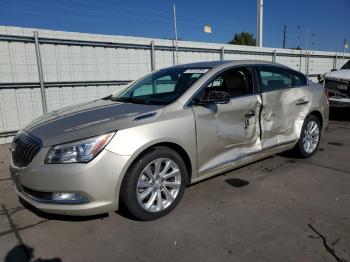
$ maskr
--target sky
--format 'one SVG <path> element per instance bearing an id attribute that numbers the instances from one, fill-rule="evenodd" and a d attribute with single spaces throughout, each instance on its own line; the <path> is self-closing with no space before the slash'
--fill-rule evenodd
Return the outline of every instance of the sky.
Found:
<path id="1" fill-rule="evenodd" d="M 225 43 L 232 39 L 236 32 L 247 31 L 256 35 L 257 0 L 217 0 L 213 1 L 169 0 L 67 0 L 0 0 L 0 25 L 28 27 L 79 32 L 147 37 L 156 38 L 174 38 L 172 7 L 175 1 L 176 6 L 178 34 L 179 38 L 190 41 Z M 287 25 L 287 37 L 286 48 L 293 48 L 299 46 L 305 49 L 306 29 L 309 28 L 309 49 L 335 51 L 343 52 L 343 42 L 345 38 L 350 43 L 350 0 L 264 0 L 263 39 L 263 46 L 270 47 L 282 47 L 283 33 L 283 26 Z M 212 26 L 212 34 L 204 33 L 203 27 L 208 24 Z"/>

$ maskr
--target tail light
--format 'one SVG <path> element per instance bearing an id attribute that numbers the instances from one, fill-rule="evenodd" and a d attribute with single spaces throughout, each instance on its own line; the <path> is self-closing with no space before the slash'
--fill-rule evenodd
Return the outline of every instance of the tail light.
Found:
<path id="1" fill-rule="evenodd" d="M 325 88 L 324 87 L 324 92 L 328 102 L 329 102 L 329 93 L 327 89 Z"/>

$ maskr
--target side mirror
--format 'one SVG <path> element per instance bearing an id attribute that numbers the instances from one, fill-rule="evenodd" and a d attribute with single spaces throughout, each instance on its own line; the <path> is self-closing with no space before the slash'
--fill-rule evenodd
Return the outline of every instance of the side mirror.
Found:
<path id="1" fill-rule="evenodd" d="M 317 76 L 319 82 L 322 82 L 324 79 L 324 75 L 320 74 Z"/>
<path id="2" fill-rule="evenodd" d="M 204 97 L 196 101 L 196 104 L 200 105 L 213 104 L 225 104 L 229 103 L 231 98 L 229 94 L 227 92 L 221 91 L 209 91 L 207 95 Z"/>

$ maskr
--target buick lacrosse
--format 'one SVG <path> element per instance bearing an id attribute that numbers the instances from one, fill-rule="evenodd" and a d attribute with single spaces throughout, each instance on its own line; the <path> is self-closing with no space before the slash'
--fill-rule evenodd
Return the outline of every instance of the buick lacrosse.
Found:
<path id="1" fill-rule="evenodd" d="M 301 73 L 279 64 L 259 61 L 212 61 L 175 66 L 155 71 L 130 84 L 115 94 L 98 100 L 61 109 L 47 114 L 32 122 L 15 136 L 12 146 L 11 172 L 17 194 L 27 202 L 45 212 L 72 215 L 90 215 L 116 210 L 121 204 L 136 218 L 142 220 L 152 220 L 169 213 L 179 202 L 187 185 L 286 150 L 292 150 L 302 158 L 313 156 L 319 146 L 321 135 L 328 121 L 328 98 L 322 85 L 311 82 Z"/>

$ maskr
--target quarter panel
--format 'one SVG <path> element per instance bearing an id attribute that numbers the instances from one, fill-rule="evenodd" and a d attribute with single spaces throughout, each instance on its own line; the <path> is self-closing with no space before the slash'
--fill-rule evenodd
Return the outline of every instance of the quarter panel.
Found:
<path id="1" fill-rule="evenodd" d="M 325 94 L 325 90 L 323 86 L 320 84 L 311 82 L 309 87 L 311 92 L 312 92 L 312 96 L 315 98 L 311 101 L 313 102 L 310 107 L 309 112 L 310 113 L 314 111 L 317 111 L 322 115 L 323 121 L 322 131 L 324 131 L 328 124 L 329 116 L 329 103 L 328 99 Z"/>

